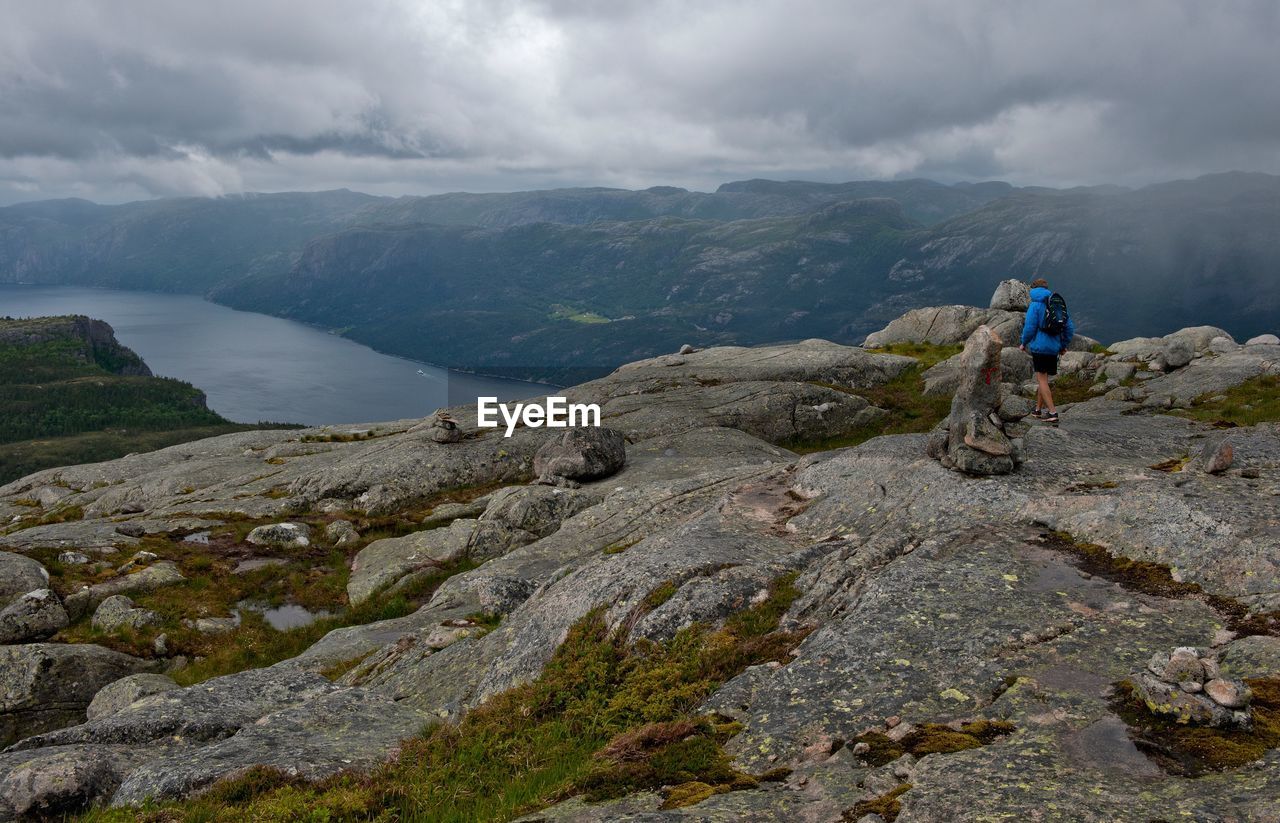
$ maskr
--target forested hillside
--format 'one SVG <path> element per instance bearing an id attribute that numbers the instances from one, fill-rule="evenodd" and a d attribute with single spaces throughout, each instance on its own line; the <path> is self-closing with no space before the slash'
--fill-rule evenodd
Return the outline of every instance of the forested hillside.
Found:
<path id="1" fill-rule="evenodd" d="M 109 324 L 78 316 L 28 319 L 0 319 L 0 484 L 48 466 L 97 461 L 250 427 L 232 423 L 207 408 L 204 393 L 184 381 L 155 377 L 136 354 L 116 341 Z"/>

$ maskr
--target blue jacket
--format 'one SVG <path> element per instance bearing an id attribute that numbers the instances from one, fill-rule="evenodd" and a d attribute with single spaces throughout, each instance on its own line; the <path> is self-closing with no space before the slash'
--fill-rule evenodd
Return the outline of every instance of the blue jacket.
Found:
<path id="1" fill-rule="evenodd" d="M 1041 329 L 1046 313 L 1046 305 L 1053 292 L 1046 288 L 1038 287 L 1030 291 L 1031 302 L 1027 310 L 1020 342 L 1032 353 L 1046 355 L 1058 355 L 1066 351 L 1069 344 L 1074 336 L 1075 328 L 1069 314 L 1065 330 L 1058 336 L 1050 335 Z"/>

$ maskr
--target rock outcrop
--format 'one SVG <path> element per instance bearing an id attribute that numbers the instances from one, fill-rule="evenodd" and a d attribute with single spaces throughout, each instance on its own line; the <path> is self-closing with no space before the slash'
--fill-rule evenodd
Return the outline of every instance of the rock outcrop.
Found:
<path id="1" fill-rule="evenodd" d="M 102 687 L 122 677 L 154 668 L 151 662 L 89 644 L 64 644 L 37 643 L 0 647 L 0 745 L 7 745 L 22 738 L 84 720 L 86 707 Z"/>

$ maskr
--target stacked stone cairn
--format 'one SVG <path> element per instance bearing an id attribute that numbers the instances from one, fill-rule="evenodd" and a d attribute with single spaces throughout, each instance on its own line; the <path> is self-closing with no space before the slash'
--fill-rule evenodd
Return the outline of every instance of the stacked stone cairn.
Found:
<path id="1" fill-rule="evenodd" d="M 433 417 L 427 430 L 428 437 L 433 441 L 439 443 L 454 443 L 463 440 L 463 432 L 458 426 L 456 421 L 444 410 L 438 410 Z"/>
<path id="2" fill-rule="evenodd" d="M 1253 724 L 1249 706 L 1252 698 L 1250 688 L 1240 680 L 1220 677 L 1216 659 L 1210 654 L 1193 647 L 1179 647 L 1170 652 L 1158 652 L 1152 656 L 1146 669 L 1131 676 L 1130 680 L 1137 696 L 1153 714 L 1169 717 L 1180 723 L 1221 728 L 1227 727 L 1248 728 Z"/>
<path id="3" fill-rule="evenodd" d="M 1022 419 L 1031 412 L 1031 401 L 1005 390 L 1001 382 L 1001 353 L 1003 343 L 999 335 L 987 325 L 981 325 L 970 335 L 959 357 L 960 382 L 954 396 L 949 416 L 930 436 L 928 454 L 950 469 L 974 475 L 994 475 L 1011 473 L 1023 462 L 1022 435 L 1026 431 Z"/>

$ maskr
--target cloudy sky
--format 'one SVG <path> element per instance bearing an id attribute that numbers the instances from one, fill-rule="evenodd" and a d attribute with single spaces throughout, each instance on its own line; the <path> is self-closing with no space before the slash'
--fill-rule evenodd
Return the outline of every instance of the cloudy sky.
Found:
<path id="1" fill-rule="evenodd" d="M 386 194 L 511 190 L 569 185 L 645 186 L 671 184 L 706 190 L 727 180 L 755 177 L 839 180 L 925 176 L 943 180 L 1005 179 L 1020 184 L 1143 183 L 1228 169 L 1280 172 L 1280 4 L 1272 0 L 928 1 L 716 0 L 494 0 L 222 0 L 206 3 L 127 0 L 0 0 L 0 203 L 69 195 L 109 202 L 158 196 L 345 187 Z"/>

